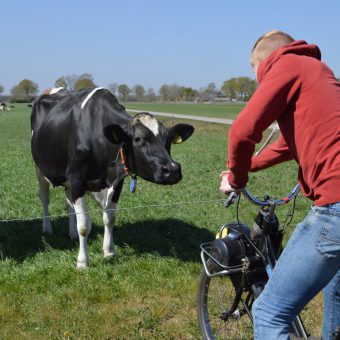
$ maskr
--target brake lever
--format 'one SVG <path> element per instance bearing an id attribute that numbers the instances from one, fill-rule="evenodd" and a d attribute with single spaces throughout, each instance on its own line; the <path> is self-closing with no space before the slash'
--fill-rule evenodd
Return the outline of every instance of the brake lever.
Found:
<path id="1" fill-rule="evenodd" d="M 227 208 L 234 203 L 237 198 L 238 198 L 239 194 L 240 193 L 235 192 L 231 192 L 233 193 L 230 193 L 228 197 L 224 202 L 224 207 Z"/>

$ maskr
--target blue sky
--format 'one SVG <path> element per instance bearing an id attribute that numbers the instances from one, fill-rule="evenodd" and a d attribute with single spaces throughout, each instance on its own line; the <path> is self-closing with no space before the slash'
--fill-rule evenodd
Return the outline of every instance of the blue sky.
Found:
<path id="1" fill-rule="evenodd" d="M 254 77 L 248 63 L 250 50 L 258 37 L 269 30 L 278 29 L 285 31 L 297 39 L 303 39 L 310 43 L 316 43 L 321 48 L 323 59 L 332 69 L 337 77 L 340 77 L 340 26 L 339 21 L 340 1 L 336 0 L 321 1 L 309 0 L 261 1 L 195 0 L 173 0 L 169 1 L 155 0 L 94 0 L 74 0 L 42 1 L 2 0 L 0 26 L 2 35 L 1 52 L 0 83 L 5 87 L 5 93 L 9 93 L 11 88 L 25 78 L 31 79 L 39 85 L 40 91 L 53 86 L 56 79 L 63 75 L 91 73 L 97 85 L 106 86 L 110 83 L 125 83 L 131 87 L 138 83 L 146 88 L 153 87 L 157 92 L 162 84 L 177 84 L 198 89 L 213 81 L 219 88 L 224 81 L 232 77 L 245 76 Z"/>

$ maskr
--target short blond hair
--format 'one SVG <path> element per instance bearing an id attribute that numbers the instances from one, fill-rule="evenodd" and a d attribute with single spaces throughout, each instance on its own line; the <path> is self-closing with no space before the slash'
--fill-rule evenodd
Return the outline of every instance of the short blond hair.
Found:
<path id="1" fill-rule="evenodd" d="M 262 61 L 274 51 L 279 48 L 295 41 L 291 36 L 286 33 L 279 30 L 273 30 L 266 33 L 259 38 L 254 45 L 252 51 L 250 59 L 250 63 L 253 65 L 258 61 Z"/>

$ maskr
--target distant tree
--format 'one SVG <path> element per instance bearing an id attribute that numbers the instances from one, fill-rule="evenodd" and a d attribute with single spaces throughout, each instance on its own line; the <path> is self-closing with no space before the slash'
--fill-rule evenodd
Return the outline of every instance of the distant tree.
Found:
<path id="1" fill-rule="evenodd" d="M 18 86 L 23 92 L 26 96 L 26 97 L 35 96 L 38 92 L 38 85 L 32 81 L 28 79 L 23 79 L 18 85 Z"/>
<path id="2" fill-rule="evenodd" d="M 236 96 L 238 89 L 237 79 L 236 78 L 232 78 L 224 82 L 221 88 L 221 92 L 225 95 L 232 100 L 232 99 L 236 99 Z"/>
<path id="3" fill-rule="evenodd" d="M 4 88 L 1 84 L 0 87 L 0 94 L 4 92 Z"/>
<path id="4" fill-rule="evenodd" d="M 216 97 L 217 89 L 215 83 L 209 83 L 206 89 L 207 92 L 211 100 L 215 95 Z"/>
<path id="5" fill-rule="evenodd" d="M 93 80 L 93 76 L 90 74 L 86 73 L 81 75 L 80 75 L 76 81 L 75 82 L 74 86 L 76 91 L 89 88 L 95 88 L 96 86 Z"/>
<path id="6" fill-rule="evenodd" d="M 146 96 L 145 96 L 147 101 L 151 102 L 156 100 L 156 96 L 155 92 L 153 88 L 148 88 L 146 92 Z"/>
<path id="7" fill-rule="evenodd" d="M 231 99 L 237 99 L 243 101 L 247 101 L 252 95 L 256 89 L 257 85 L 257 83 L 255 80 L 248 77 L 239 77 L 237 78 L 232 78 L 224 82 L 221 88 L 221 92 Z"/>
<path id="8" fill-rule="evenodd" d="M 201 88 L 199 91 L 199 97 L 201 101 L 210 101 L 215 97 L 217 96 L 217 89 L 215 83 L 210 83 L 206 86 L 208 87 Z"/>
<path id="9" fill-rule="evenodd" d="M 89 79 L 93 81 L 93 76 L 89 73 L 84 73 L 80 75 L 77 77 L 77 80 L 85 79 Z"/>
<path id="10" fill-rule="evenodd" d="M 253 80 L 251 78 L 247 77 L 240 77 L 238 78 L 237 79 L 237 84 L 238 96 L 241 101 L 244 101 L 248 99 L 248 94 L 252 95 L 250 88 L 252 88 L 252 84 Z"/>
<path id="11" fill-rule="evenodd" d="M 249 100 L 254 93 L 257 88 L 258 85 L 256 80 L 254 79 L 250 79 L 250 80 L 247 86 L 245 96 L 245 100 Z"/>
<path id="12" fill-rule="evenodd" d="M 190 87 L 181 87 L 180 90 L 180 96 L 182 100 L 187 101 L 193 101 L 197 98 L 199 94 L 197 90 L 195 90 Z"/>
<path id="13" fill-rule="evenodd" d="M 339 81 L 340 83 L 340 77 L 336 79 Z"/>
<path id="14" fill-rule="evenodd" d="M 11 89 L 12 101 L 30 101 L 38 92 L 38 85 L 32 81 L 28 79 L 23 79 L 19 84 L 15 86 Z"/>
<path id="15" fill-rule="evenodd" d="M 118 84 L 116 83 L 112 83 L 108 85 L 108 88 L 115 96 L 118 88 Z"/>
<path id="16" fill-rule="evenodd" d="M 181 87 L 177 84 L 173 84 L 169 85 L 162 85 L 159 91 L 161 98 L 161 100 L 166 101 L 176 101 L 181 99 Z"/>
<path id="17" fill-rule="evenodd" d="M 118 86 L 118 90 L 119 96 L 120 97 L 122 101 L 126 101 L 128 96 L 131 91 L 129 87 L 125 84 L 122 84 Z"/>
<path id="18" fill-rule="evenodd" d="M 145 94 L 145 90 L 143 86 L 138 84 L 137 84 L 133 87 L 133 91 L 135 94 L 138 102 L 142 101 Z"/>
<path id="19" fill-rule="evenodd" d="M 60 87 L 64 87 L 62 88 L 66 89 L 68 88 L 68 84 L 64 76 L 63 76 L 59 78 L 55 81 L 55 86 L 56 88 Z"/>
<path id="20" fill-rule="evenodd" d="M 173 85 L 169 85 L 170 99 L 171 101 L 175 101 L 180 100 L 180 86 L 176 84 L 171 84 Z"/>
<path id="21" fill-rule="evenodd" d="M 11 89 L 11 102 L 15 102 L 19 100 L 22 101 L 20 100 L 24 101 L 24 95 L 22 91 L 19 87 L 20 86 L 16 85 Z"/>
<path id="22" fill-rule="evenodd" d="M 168 85 L 164 84 L 165 85 L 162 85 L 159 91 L 161 98 L 162 101 L 168 101 L 170 96 L 170 91 Z"/>
<path id="23" fill-rule="evenodd" d="M 85 89 L 89 89 L 97 87 L 91 79 L 89 79 L 83 78 L 85 79 L 80 79 L 76 81 L 75 86 L 75 90 L 79 91 L 80 90 Z"/>
<path id="24" fill-rule="evenodd" d="M 71 74 L 73 75 L 68 75 L 64 77 L 65 80 L 68 85 L 68 89 L 72 91 L 73 90 L 75 89 L 75 84 L 78 79 L 78 76 L 75 74 Z"/>

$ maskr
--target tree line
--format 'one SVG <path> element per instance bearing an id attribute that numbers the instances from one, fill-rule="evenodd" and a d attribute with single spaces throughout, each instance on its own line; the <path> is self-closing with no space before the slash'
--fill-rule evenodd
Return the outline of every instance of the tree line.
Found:
<path id="1" fill-rule="evenodd" d="M 225 81 L 219 90 L 213 82 L 197 90 L 190 87 L 181 86 L 177 84 L 163 84 L 157 92 L 152 88 L 145 89 L 141 84 L 136 84 L 131 88 L 126 84 L 111 83 L 106 87 L 123 102 L 129 101 L 148 102 L 160 101 L 173 102 L 183 101 L 190 102 L 206 102 L 227 100 L 234 101 L 248 101 L 257 87 L 257 81 L 248 77 L 235 77 Z M 54 87 L 62 87 L 68 90 L 78 90 L 97 87 L 91 74 L 85 73 L 80 75 L 73 74 L 66 76 L 62 76 L 55 81 Z M 39 94 L 39 88 L 37 84 L 29 79 L 23 79 L 10 90 L 11 94 L 9 100 L 13 102 L 24 102 L 31 101 Z M 0 96 L 4 91 L 4 87 L 0 84 Z"/>

